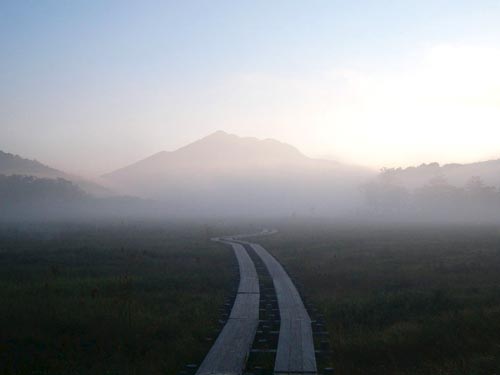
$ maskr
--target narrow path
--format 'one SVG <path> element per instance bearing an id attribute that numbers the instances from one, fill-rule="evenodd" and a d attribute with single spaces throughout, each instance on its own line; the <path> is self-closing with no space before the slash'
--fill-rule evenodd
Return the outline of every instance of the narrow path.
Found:
<path id="1" fill-rule="evenodd" d="M 263 261 L 272 277 L 278 300 L 278 304 L 280 315 L 280 329 L 274 371 L 275 374 L 313 374 L 317 373 L 317 369 L 311 322 L 310 317 L 297 290 L 289 276 L 279 262 L 264 248 L 260 245 L 241 241 L 244 244 L 251 247 Z"/>
<path id="2" fill-rule="evenodd" d="M 254 339 L 259 321 L 259 301 L 260 295 L 258 278 L 254 263 L 250 258 L 245 248 L 240 244 L 229 242 L 222 239 L 217 241 L 231 245 L 237 258 L 239 267 L 240 281 L 235 301 L 232 308 L 229 318 L 214 344 L 198 369 L 197 375 L 219 374 L 236 375 L 242 374 Z"/>
<path id="3" fill-rule="evenodd" d="M 274 374 L 284 375 L 317 374 L 317 368 L 312 329 L 311 320 L 300 295 L 289 276 L 280 263 L 261 245 L 241 240 L 250 236 L 274 234 L 274 231 L 265 231 L 258 234 L 217 238 L 213 240 L 231 245 L 238 260 L 240 275 L 240 282 L 237 295 L 229 318 L 219 336 L 196 373 L 198 375 L 220 374 L 229 375 L 239 375 L 243 373 L 256 332 L 259 321 L 259 282 L 255 266 L 248 253 L 253 250 L 265 265 L 272 279 L 278 302 L 280 321 L 279 335 L 274 368 Z"/>
<path id="4" fill-rule="evenodd" d="M 260 374 L 264 373 L 269 375 L 274 366 L 278 340 L 280 324 L 279 311 L 276 294 L 272 278 L 267 268 L 262 260 L 249 245 L 244 245 L 250 257 L 254 263 L 259 277 L 260 293 L 259 323 L 253 345 L 249 362 L 246 369 L 250 374 Z"/>

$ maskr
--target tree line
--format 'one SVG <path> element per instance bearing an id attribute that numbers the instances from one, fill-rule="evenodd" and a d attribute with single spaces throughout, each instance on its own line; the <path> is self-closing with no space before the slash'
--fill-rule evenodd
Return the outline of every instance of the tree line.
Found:
<path id="1" fill-rule="evenodd" d="M 437 175 L 422 186 L 411 190 L 399 183 L 393 182 L 391 170 L 382 170 L 378 178 L 362 187 L 365 209 L 375 216 L 390 218 L 415 218 L 460 221 L 500 221 L 500 190 L 496 187 L 486 185 L 479 176 L 471 176 L 464 186 L 455 186 L 449 183 L 444 175 Z"/>

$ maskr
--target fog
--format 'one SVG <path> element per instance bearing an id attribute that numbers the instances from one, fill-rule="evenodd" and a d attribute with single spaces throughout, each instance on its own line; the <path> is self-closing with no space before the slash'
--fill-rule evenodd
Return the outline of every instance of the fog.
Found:
<path id="1" fill-rule="evenodd" d="M 161 152 L 99 177 L 96 182 L 74 177 L 39 163 L 8 154 L 2 154 L 0 166 L 0 194 L 2 198 L 1 221 L 20 221 L 24 220 L 49 221 L 107 219 L 182 218 L 284 218 L 290 217 L 393 222 L 500 222 L 499 160 L 464 165 L 456 164 L 441 166 L 435 163 L 406 168 L 375 170 L 307 157 L 293 146 L 274 140 L 239 136 L 218 131 L 177 150 Z"/>
<path id="2" fill-rule="evenodd" d="M 362 168 L 347 167 L 333 162 L 308 158 L 292 146 L 273 140 L 259 140 L 255 138 L 244 138 L 219 131 L 174 152 L 163 152 L 102 177 L 115 189 L 146 198 L 166 202 L 172 214 L 217 215 L 240 215 L 277 216 L 316 213 L 329 216 L 344 213 L 351 208 L 359 198 L 359 191 L 354 187 L 369 175 L 369 171 Z M 327 199 L 335 195 L 337 199 Z"/>
<path id="3" fill-rule="evenodd" d="M 413 5 L 319 1 L 313 5 L 282 2 L 154 2 L 129 4 L 113 1 L 61 5 L 56 2 L 29 3 L 3 2 L 0 6 L 0 39 L 3 51 L 0 66 L 0 216 L 4 220 L 64 220 L 71 217 L 315 217 L 385 221 L 497 221 L 499 181 L 500 93 L 499 7 L 491 2 L 417 2 Z"/>

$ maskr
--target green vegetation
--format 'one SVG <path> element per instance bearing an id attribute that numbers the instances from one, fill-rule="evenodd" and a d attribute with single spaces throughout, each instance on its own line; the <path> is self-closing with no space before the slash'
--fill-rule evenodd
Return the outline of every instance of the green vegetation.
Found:
<path id="1" fill-rule="evenodd" d="M 208 241 L 205 227 L 193 225 L 145 223 L 113 225 L 66 225 L 64 229 L 56 226 L 32 227 L 23 230 L 16 227 L 0 228 L 0 374 L 172 374 L 188 363 L 200 363 L 211 345 L 207 338 L 214 338 L 220 308 L 229 292 L 233 260 L 229 249 Z"/>
<path id="2" fill-rule="evenodd" d="M 256 226 L 234 223 L 210 227 L 194 224 L 148 222 L 123 224 L 20 226 L 0 226 L 0 374 L 174 374 L 187 363 L 200 363 L 215 338 L 221 309 L 234 281 L 234 259 L 229 248 L 207 241 L 211 235 L 256 231 Z M 333 366 L 339 375 L 383 374 L 388 375 L 493 375 L 500 369 L 500 232 L 496 227 L 465 226 L 431 227 L 403 225 L 377 226 L 303 222 L 269 225 L 281 230 L 278 234 L 257 240 L 275 254 L 325 317 L 331 340 Z"/>
<path id="3" fill-rule="evenodd" d="M 500 370 L 500 229 L 490 227 L 436 227 L 398 226 L 376 227 L 372 226 L 295 223 L 282 227 L 279 234 L 258 240 L 280 259 L 293 277 L 302 283 L 309 298 L 324 313 L 331 337 L 332 359 L 336 373 L 340 375 L 363 374 L 408 374 L 491 375 Z"/>

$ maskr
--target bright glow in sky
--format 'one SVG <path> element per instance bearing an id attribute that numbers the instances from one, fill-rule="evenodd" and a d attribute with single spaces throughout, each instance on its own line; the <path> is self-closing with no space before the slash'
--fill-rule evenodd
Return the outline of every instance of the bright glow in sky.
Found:
<path id="1" fill-rule="evenodd" d="M 273 138 L 293 144 L 309 155 L 376 167 L 418 164 L 425 162 L 466 162 L 500 157 L 500 3 L 496 1 L 261 1 L 175 1 L 169 2 L 83 1 L 48 1 L 26 2 L 2 1 L 0 9 L 0 150 L 16 153 L 70 171 L 92 176 L 113 170 L 161 150 L 172 150 L 219 129 L 240 135 Z"/>

